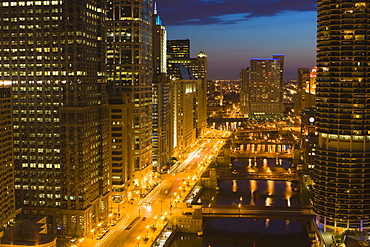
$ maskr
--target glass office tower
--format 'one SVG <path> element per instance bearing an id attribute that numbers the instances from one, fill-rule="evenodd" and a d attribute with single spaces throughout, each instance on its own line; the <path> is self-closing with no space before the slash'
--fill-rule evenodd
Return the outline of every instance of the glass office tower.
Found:
<path id="1" fill-rule="evenodd" d="M 152 161 L 152 98 L 153 68 L 152 50 L 153 6 L 151 0 L 130 0 L 126 1 L 116 0 L 109 0 L 107 15 L 107 80 L 109 87 L 109 97 L 111 140 L 112 144 L 111 149 L 113 187 L 115 202 L 135 199 L 147 193 L 153 182 Z"/>
<path id="2" fill-rule="evenodd" d="M 314 210 L 318 215 L 318 221 L 325 229 L 332 228 L 338 231 L 345 229 L 370 229 L 370 105 L 370 78 L 369 63 L 370 59 L 369 42 L 370 26 L 369 22 L 370 4 L 368 0 L 357 1 L 353 0 L 323 0 L 318 2 L 318 10 L 317 85 L 316 89 L 317 97 L 317 124 L 319 135 L 318 146 L 315 153 L 316 157 L 314 173 L 315 186 L 314 191 Z"/>
<path id="3" fill-rule="evenodd" d="M 107 145 L 108 136 L 107 121 L 107 101 L 104 76 L 105 66 L 105 39 L 104 18 L 105 0 L 54 0 L 52 1 L 0 1 L 0 81 L 12 82 L 13 106 L 14 150 L 16 208 L 23 208 L 22 214 L 47 216 L 49 233 L 64 236 L 84 236 L 109 214 L 107 204 L 109 187 Z"/>

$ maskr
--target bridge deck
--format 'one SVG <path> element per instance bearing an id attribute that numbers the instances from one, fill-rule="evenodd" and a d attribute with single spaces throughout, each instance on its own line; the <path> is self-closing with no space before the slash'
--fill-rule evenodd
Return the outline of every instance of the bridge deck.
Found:
<path id="1" fill-rule="evenodd" d="M 275 173 L 271 172 L 273 173 L 239 173 L 235 174 L 225 173 L 220 173 L 217 177 L 218 180 L 268 180 L 278 180 L 291 181 L 295 181 L 299 179 L 297 174 L 295 173 Z"/>
<path id="2" fill-rule="evenodd" d="M 238 217 L 273 218 L 296 219 L 310 219 L 316 216 L 310 208 L 296 207 L 291 208 L 287 207 L 274 207 L 270 206 L 262 207 L 257 206 L 235 205 L 218 206 L 204 206 L 202 209 L 202 213 L 203 217 L 212 218 L 223 218 Z"/>
<path id="3" fill-rule="evenodd" d="M 274 158 L 289 159 L 293 158 L 293 152 L 289 153 L 279 153 L 261 152 L 233 152 L 229 155 L 232 157 L 243 158 L 255 158 L 253 157 L 260 158 Z"/>

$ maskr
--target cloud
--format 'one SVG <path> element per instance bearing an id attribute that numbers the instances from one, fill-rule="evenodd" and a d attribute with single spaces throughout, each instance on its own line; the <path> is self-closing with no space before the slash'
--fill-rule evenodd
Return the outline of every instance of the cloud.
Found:
<path id="1" fill-rule="evenodd" d="M 152 0 L 158 4 L 157 5 L 158 12 L 165 26 L 188 25 L 228 24 L 232 24 L 238 22 L 248 20 L 252 18 L 267 16 L 273 16 L 286 11 L 298 11 L 302 12 L 307 11 L 315 11 L 317 0 L 184 0 Z"/>

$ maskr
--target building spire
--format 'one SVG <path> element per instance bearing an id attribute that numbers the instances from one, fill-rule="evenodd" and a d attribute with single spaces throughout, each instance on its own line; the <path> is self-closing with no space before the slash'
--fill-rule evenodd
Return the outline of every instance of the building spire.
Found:
<path id="1" fill-rule="evenodd" d="M 157 6 L 155 1 L 154 4 L 154 15 L 157 15 Z"/>

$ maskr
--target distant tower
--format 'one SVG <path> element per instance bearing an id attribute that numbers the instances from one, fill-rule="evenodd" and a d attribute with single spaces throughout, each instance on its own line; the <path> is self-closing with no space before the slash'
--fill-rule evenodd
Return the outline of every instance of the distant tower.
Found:
<path id="1" fill-rule="evenodd" d="M 369 67 L 370 55 L 369 51 L 370 15 L 370 8 L 369 1 L 355 1 L 339 0 L 335 1 L 318 0 L 317 59 L 317 76 L 316 97 L 318 137 L 318 143 L 315 154 L 314 183 L 314 212 L 318 215 L 317 222 L 326 230 L 340 234 L 345 230 L 356 229 L 370 229 L 370 111 L 370 80 Z"/>
<path id="2" fill-rule="evenodd" d="M 300 68 L 298 69 L 297 82 L 297 93 L 295 96 L 294 103 L 294 107 L 295 111 L 293 111 L 297 113 L 301 112 L 304 108 L 302 101 L 306 100 L 304 94 L 307 83 L 309 83 L 309 69 L 307 68 Z"/>
<path id="3" fill-rule="evenodd" d="M 282 95 L 283 89 L 283 69 L 284 59 L 283 55 L 274 55 L 275 58 L 252 58 L 250 61 L 250 66 L 246 80 L 247 84 L 246 88 L 248 96 L 248 115 L 253 118 L 260 119 L 281 118 L 283 115 L 283 99 Z"/>
<path id="4" fill-rule="evenodd" d="M 244 117 L 247 117 L 249 113 L 248 105 L 249 97 L 248 87 L 249 77 L 249 68 L 246 68 L 241 70 L 240 75 L 241 86 L 240 95 L 240 110 L 242 115 L 244 115 Z"/>
<path id="5" fill-rule="evenodd" d="M 304 99 L 302 103 L 303 110 L 305 108 L 310 108 L 315 107 L 316 103 L 316 83 L 317 71 L 317 67 L 315 67 L 310 71 L 309 76 L 309 80 L 305 82 L 304 89 L 303 95 L 304 93 Z"/>
<path id="6" fill-rule="evenodd" d="M 174 58 L 190 58 L 190 41 L 189 39 L 185 39 L 183 40 L 168 40 L 167 43 L 167 58 L 171 59 Z"/>

